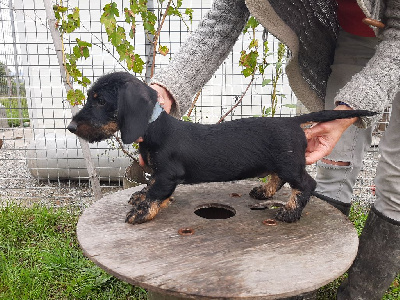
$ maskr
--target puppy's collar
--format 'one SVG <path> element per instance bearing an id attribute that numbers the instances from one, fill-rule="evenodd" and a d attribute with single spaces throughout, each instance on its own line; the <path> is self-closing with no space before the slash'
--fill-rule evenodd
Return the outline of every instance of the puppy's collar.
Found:
<path id="1" fill-rule="evenodd" d="M 157 101 L 153 109 L 153 111 L 148 123 L 151 123 L 155 121 L 160 115 L 164 110 L 158 101 Z"/>

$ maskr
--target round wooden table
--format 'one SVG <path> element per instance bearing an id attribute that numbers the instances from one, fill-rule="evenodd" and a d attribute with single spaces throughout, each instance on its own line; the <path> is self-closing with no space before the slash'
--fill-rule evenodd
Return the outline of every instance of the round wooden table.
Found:
<path id="1" fill-rule="evenodd" d="M 151 221 L 143 224 L 135 225 L 125 224 L 124 219 L 131 206 L 127 202 L 133 192 L 140 190 L 143 186 L 123 190 L 106 196 L 84 211 L 78 222 L 77 233 L 79 242 L 86 256 L 107 272 L 129 283 L 149 290 L 150 299 L 277 299 L 289 297 L 312 291 L 330 282 L 347 271 L 356 256 L 358 244 L 358 237 L 355 229 L 349 220 L 336 209 L 313 196 L 303 212 L 301 220 L 292 224 L 270 221 L 277 211 L 273 208 L 262 210 L 252 210 L 248 207 L 261 202 L 247 196 L 251 188 L 258 185 L 258 181 L 240 181 L 236 182 L 193 185 L 179 185 L 174 194 L 174 201 Z M 284 188 L 273 198 L 277 203 L 288 200 L 291 190 Z"/>

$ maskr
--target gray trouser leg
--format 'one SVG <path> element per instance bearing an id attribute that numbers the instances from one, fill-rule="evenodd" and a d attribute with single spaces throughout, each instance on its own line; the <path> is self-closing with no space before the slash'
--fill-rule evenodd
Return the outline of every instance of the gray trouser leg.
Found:
<path id="1" fill-rule="evenodd" d="M 398 93 L 392 103 L 392 108 L 390 122 L 379 144 L 380 158 L 377 168 L 377 172 L 375 180 L 376 186 L 376 192 L 375 209 L 385 216 L 397 221 L 400 222 L 400 93 Z"/>
<path id="2" fill-rule="evenodd" d="M 372 129 L 361 129 L 351 125 L 342 136 L 332 153 L 325 158 L 329 160 L 349 163 L 349 166 L 337 166 L 324 163 L 320 161 L 317 164 L 317 174 L 316 178 L 317 184 L 316 192 L 344 203 L 350 203 L 353 192 L 353 187 L 362 165 L 362 160 L 366 149 L 370 146 Z M 325 103 L 326 110 L 335 108 L 334 99 L 338 91 L 350 80 L 352 76 L 360 71 L 374 54 L 377 43 L 377 38 L 364 38 L 351 35 L 345 32 L 341 32 L 339 36 L 332 72 L 328 81 Z"/>
<path id="3" fill-rule="evenodd" d="M 392 110 L 389 125 L 385 132 L 383 137 L 380 142 L 379 148 L 381 156 L 377 167 L 376 184 L 376 198 L 374 206 L 371 210 L 360 238 L 360 242 L 357 256 L 353 264 L 348 273 L 348 278 L 343 282 L 338 291 L 337 300 L 380 300 L 393 281 L 395 277 L 400 271 L 400 93 L 398 93 L 392 103 Z"/>
<path id="4" fill-rule="evenodd" d="M 362 166 L 362 160 L 367 147 L 369 147 L 371 143 L 371 128 L 367 129 L 361 129 L 354 126 L 351 126 L 342 136 L 332 153 L 325 158 L 327 159 L 339 162 L 348 162 L 349 166 L 338 166 L 325 163 L 321 161 L 317 162 L 317 177 L 316 175 L 317 186 L 316 191 L 323 195 L 344 203 L 350 203 L 353 192 L 353 187 Z"/>
<path id="5" fill-rule="evenodd" d="M 338 300 L 351 300 L 355 299 L 364 300 L 380 300 L 393 281 L 395 277 L 400 271 L 400 93 L 398 93 L 392 103 L 392 110 L 389 125 L 385 132 L 383 137 L 380 142 L 379 148 L 381 156 L 377 167 L 376 184 L 376 199 L 373 207 L 370 212 L 361 236 L 357 257 L 349 271 L 347 280 L 341 285 L 338 291 Z"/>

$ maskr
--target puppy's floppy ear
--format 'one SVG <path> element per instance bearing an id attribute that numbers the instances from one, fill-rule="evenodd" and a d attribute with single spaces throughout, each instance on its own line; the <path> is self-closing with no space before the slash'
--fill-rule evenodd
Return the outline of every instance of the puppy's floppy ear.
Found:
<path id="1" fill-rule="evenodd" d="M 118 98 L 118 124 L 121 134 L 122 141 L 126 144 L 132 143 L 142 136 L 143 136 L 147 128 L 149 120 L 152 114 L 153 109 L 157 101 L 157 92 L 142 82 L 135 78 L 135 79 L 126 83 L 119 89 Z"/>

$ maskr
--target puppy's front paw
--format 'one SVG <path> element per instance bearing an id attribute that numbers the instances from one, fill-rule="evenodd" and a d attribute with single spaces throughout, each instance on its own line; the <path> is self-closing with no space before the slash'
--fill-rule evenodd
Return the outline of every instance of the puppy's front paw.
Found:
<path id="1" fill-rule="evenodd" d="M 267 192 L 264 185 L 263 185 L 256 187 L 251 190 L 249 194 L 252 198 L 259 200 L 264 200 L 271 199 L 273 195 L 273 194 Z"/>
<path id="2" fill-rule="evenodd" d="M 158 203 L 154 201 L 150 201 L 146 200 L 148 201 L 136 202 L 134 206 L 127 215 L 125 221 L 126 222 L 132 224 L 138 224 L 146 222 L 151 220 L 156 216 L 160 209 L 160 207 Z"/>
<path id="3" fill-rule="evenodd" d="M 299 220 L 301 216 L 301 211 L 300 211 L 296 209 L 288 209 L 284 207 L 283 207 L 279 209 L 276 215 L 276 219 L 280 221 L 288 223 L 292 223 L 295 222 Z"/>

